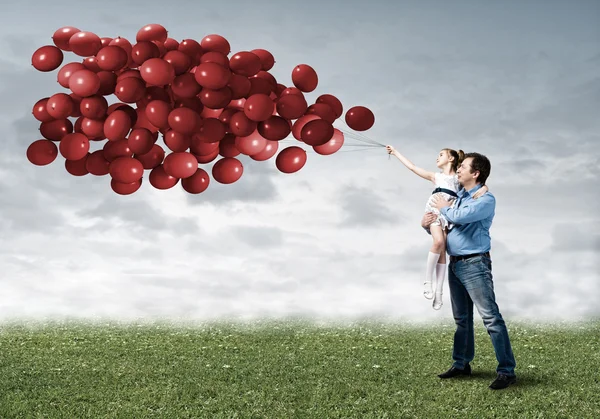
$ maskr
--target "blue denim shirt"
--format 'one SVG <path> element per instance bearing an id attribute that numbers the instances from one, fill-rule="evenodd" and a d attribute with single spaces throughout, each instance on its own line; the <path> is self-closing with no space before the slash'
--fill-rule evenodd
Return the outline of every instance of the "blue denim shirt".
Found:
<path id="1" fill-rule="evenodd" d="M 491 239 L 489 231 L 495 214 L 495 198 L 489 191 L 477 199 L 473 199 L 472 197 L 482 185 L 478 184 L 468 192 L 462 187 L 457 193 L 458 197 L 456 203 L 455 208 L 445 207 L 440 210 L 440 213 L 445 216 L 447 220 L 455 225 L 449 232 L 447 236 L 447 253 L 452 256 L 456 256 L 463 255 L 488 252 L 491 248 Z"/>

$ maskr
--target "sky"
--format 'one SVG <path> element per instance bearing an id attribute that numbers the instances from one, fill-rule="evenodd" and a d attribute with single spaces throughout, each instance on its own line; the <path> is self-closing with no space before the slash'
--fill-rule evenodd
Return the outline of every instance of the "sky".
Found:
<path id="1" fill-rule="evenodd" d="M 291 71 L 297 64 L 309 64 L 319 73 L 318 89 L 306 95 L 309 101 L 325 93 L 337 95 L 346 109 L 361 104 L 374 112 L 376 124 L 363 134 L 383 144 L 391 144 L 418 166 L 434 172 L 437 152 L 446 147 L 485 154 L 493 165 L 487 184 L 497 203 L 491 232 L 494 287 L 499 308 L 506 321 L 569 322 L 600 317 L 600 218 L 598 208 L 600 121 L 600 3 L 596 1 L 372 1 L 242 1 L 214 2 L 180 1 L 171 8 L 158 1 L 38 2 L 22 0 L 0 14 L 0 133 L 3 143 L 0 161 L 0 321 L 75 318 L 202 320 L 299 316 L 335 320 L 376 317 L 398 322 L 452 322 L 450 295 L 445 282 L 444 307 L 436 312 L 421 294 L 431 239 L 419 225 L 432 184 L 418 177 L 380 148 L 321 156 L 309 150 L 306 166 L 294 175 L 278 172 L 274 159 L 259 163 L 243 157 L 244 173 L 240 181 L 226 186 L 213 181 L 204 193 L 190 196 L 179 185 L 169 190 L 156 190 L 146 181 L 135 195 L 119 196 L 110 189 L 110 177 L 73 177 L 65 171 L 61 155 L 50 166 L 36 167 L 25 158 L 28 145 L 41 137 L 31 110 L 37 100 L 65 90 L 56 81 L 56 72 L 42 74 L 31 67 L 31 54 L 38 48 L 52 43 L 51 36 L 59 27 L 74 26 L 107 37 L 121 36 L 134 41 L 137 30 L 149 23 L 161 23 L 176 40 L 219 34 L 228 39 L 234 52 L 263 48 L 273 53 L 276 63 L 271 72 L 280 83 L 291 86 Z M 67 52 L 64 63 L 82 60 Z M 342 121 L 334 125 L 350 131 Z M 361 143 L 348 137 L 347 145 Z"/>

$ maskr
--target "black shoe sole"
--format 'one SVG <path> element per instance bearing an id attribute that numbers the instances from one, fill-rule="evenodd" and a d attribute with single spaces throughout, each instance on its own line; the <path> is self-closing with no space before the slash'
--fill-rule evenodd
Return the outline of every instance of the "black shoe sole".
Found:
<path id="1" fill-rule="evenodd" d="M 509 386 L 517 383 L 517 380 L 515 379 L 513 380 L 508 381 L 506 386 L 500 387 L 492 387 L 490 384 L 489 388 L 493 390 L 499 390 L 508 388 Z"/>

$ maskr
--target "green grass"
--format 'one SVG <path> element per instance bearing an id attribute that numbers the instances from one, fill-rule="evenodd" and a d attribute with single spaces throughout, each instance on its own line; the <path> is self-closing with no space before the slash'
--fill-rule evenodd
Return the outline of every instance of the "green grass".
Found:
<path id="1" fill-rule="evenodd" d="M 194 324 L 149 323 L 84 323 L 72 321 L 37 324 L 13 323 L 0 325 L 0 418 L 279 418 L 460 418 L 504 417 L 527 418 L 600 418 L 600 321 L 571 325 L 536 325 L 508 322 L 509 330 L 517 363 L 518 384 L 505 390 L 493 391 L 487 387 L 495 377 L 496 361 L 489 337 L 482 324 L 476 322 L 476 354 L 471 378 L 440 380 L 436 375 L 451 366 L 453 325 L 414 326 L 373 321 L 359 321 L 344 325 L 320 324 L 294 319 L 283 321 L 264 321 L 250 324 L 230 322 Z"/>

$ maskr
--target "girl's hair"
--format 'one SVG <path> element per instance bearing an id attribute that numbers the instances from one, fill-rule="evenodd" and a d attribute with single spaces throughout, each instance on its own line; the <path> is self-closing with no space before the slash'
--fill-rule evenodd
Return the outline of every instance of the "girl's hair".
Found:
<path id="1" fill-rule="evenodd" d="M 464 159 L 465 158 L 465 154 L 462 150 L 458 150 L 458 152 L 452 149 L 447 148 L 443 150 L 447 150 L 448 155 L 453 157 L 454 159 L 452 162 L 452 169 L 455 173 L 456 172 L 459 166 Z"/>

